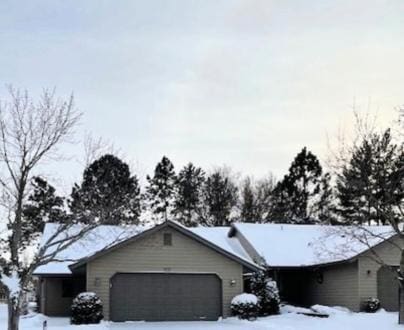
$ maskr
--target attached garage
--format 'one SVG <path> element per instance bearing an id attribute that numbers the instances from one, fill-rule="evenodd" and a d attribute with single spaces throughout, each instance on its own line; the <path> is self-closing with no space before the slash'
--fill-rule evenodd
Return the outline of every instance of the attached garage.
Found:
<path id="1" fill-rule="evenodd" d="M 130 273 L 122 273 L 114 275 L 111 281 L 110 295 L 111 299 L 111 320 L 119 322 L 122 321 L 172 321 L 213 320 L 217 320 L 222 313 L 221 308 L 222 304 L 221 299 L 221 281 L 215 274 L 186 274 Z"/>
<path id="2" fill-rule="evenodd" d="M 396 275 L 397 267 L 381 266 L 377 273 L 377 285 L 378 297 L 380 301 L 381 307 L 388 311 L 399 311 L 399 284 Z"/>
<path id="3" fill-rule="evenodd" d="M 236 238 L 227 237 L 227 228 L 221 228 L 207 231 L 203 229 L 200 235 L 174 222 L 168 221 L 148 229 L 140 232 L 85 257 L 72 264 L 65 266 L 70 273 L 85 278 L 85 286 L 83 290 L 96 293 L 102 302 L 104 319 L 118 322 L 129 321 L 171 321 L 216 320 L 221 317 L 231 316 L 231 299 L 244 291 L 244 275 L 261 269 L 248 256 Z M 43 291 L 44 300 L 51 305 L 57 305 L 63 293 L 52 289 L 55 295 Z M 106 226 L 99 229 L 103 235 L 97 235 L 95 240 L 102 240 L 98 237 L 105 237 L 111 240 L 110 236 L 115 233 L 115 227 Z M 65 304 L 63 309 L 67 314 L 71 304 Z M 62 281 L 52 276 L 61 286 Z M 121 232 L 117 231 L 118 239 Z"/>

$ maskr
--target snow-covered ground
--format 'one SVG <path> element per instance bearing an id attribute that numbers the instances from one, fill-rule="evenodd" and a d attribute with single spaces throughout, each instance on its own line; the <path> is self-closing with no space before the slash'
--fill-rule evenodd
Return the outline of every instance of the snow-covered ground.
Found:
<path id="1" fill-rule="evenodd" d="M 382 330 L 404 329 L 404 326 L 397 325 L 397 313 L 389 313 L 382 311 L 374 314 L 356 313 L 352 313 L 341 310 L 327 308 L 323 309 L 319 308 L 322 312 L 326 311 L 331 314 L 329 318 L 320 318 L 301 315 L 292 312 L 300 309 L 288 308 L 283 310 L 284 314 L 263 318 L 253 322 L 243 321 L 233 318 L 215 322 L 168 322 L 148 323 L 144 322 L 122 323 L 111 323 L 105 322 L 99 325 L 84 326 L 76 326 L 70 325 L 68 318 L 46 318 L 41 315 L 37 315 L 23 318 L 20 325 L 21 330 L 42 330 L 42 326 L 43 320 L 48 319 L 48 330 L 77 330 L 81 329 L 98 330 L 127 330 L 131 329 L 142 330 L 153 330 L 157 329 L 176 330 L 231 330 L 312 330 L 360 330 L 364 329 L 369 330 Z M 7 326 L 7 310 L 5 305 L 0 305 L 0 330 L 6 330 Z M 285 313 L 288 311 L 292 313 Z"/>

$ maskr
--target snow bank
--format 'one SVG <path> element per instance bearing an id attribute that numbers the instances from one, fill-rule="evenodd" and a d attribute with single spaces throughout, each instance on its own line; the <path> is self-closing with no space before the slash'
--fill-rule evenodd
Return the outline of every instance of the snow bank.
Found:
<path id="1" fill-rule="evenodd" d="M 299 314 L 306 313 L 310 313 L 314 312 L 312 310 L 308 308 L 298 307 L 291 305 L 281 305 L 280 308 L 280 312 L 281 314 L 296 313 L 301 313 Z"/>
<path id="2" fill-rule="evenodd" d="M 348 308 L 337 306 L 332 307 L 320 305 L 316 304 L 318 305 L 313 305 L 311 308 L 312 311 L 322 314 L 332 315 L 344 313 L 349 313 L 351 312 Z"/>
<path id="3" fill-rule="evenodd" d="M 48 330 L 76 330 L 80 329 L 103 330 L 172 330 L 266 330 L 363 330 L 399 330 L 403 328 L 398 323 L 398 313 L 384 312 L 380 311 L 374 314 L 362 313 L 341 313 L 333 315 L 328 318 L 322 318 L 308 317 L 301 315 L 291 313 L 261 318 L 254 322 L 232 318 L 223 319 L 219 322 L 212 321 L 180 322 L 132 322 L 122 323 L 104 322 L 94 325 L 85 325 L 81 326 L 71 325 L 69 318 L 52 317 L 48 318 L 40 314 L 21 317 L 20 330 L 42 330 L 42 324 L 44 320 L 48 320 Z M 0 330 L 7 330 L 7 306 L 0 304 Z"/>
<path id="4" fill-rule="evenodd" d="M 231 302 L 231 304 L 257 304 L 258 302 L 258 297 L 253 294 L 244 293 L 234 297 Z"/>
<path id="5" fill-rule="evenodd" d="M 29 324 L 30 326 L 31 327 L 39 330 L 40 329 L 42 330 L 44 321 L 48 321 L 48 317 L 47 317 L 42 314 L 33 313 L 29 313 L 29 314 L 21 316 L 20 323 L 25 324 Z M 25 327 L 22 328 L 25 329 Z"/>
<path id="6" fill-rule="evenodd" d="M 314 313 L 325 314 L 330 316 L 332 315 L 343 314 L 352 313 L 348 308 L 337 306 L 332 307 L 321 305 L 315 304 L 317 305 L 314 305 L 309 308 L 299 307 L 291 305 L 284 305 L 280 306 L 280 310 L 281 314 L 287 314 L 291 313 L 300 314 L 310 314 Z"/>

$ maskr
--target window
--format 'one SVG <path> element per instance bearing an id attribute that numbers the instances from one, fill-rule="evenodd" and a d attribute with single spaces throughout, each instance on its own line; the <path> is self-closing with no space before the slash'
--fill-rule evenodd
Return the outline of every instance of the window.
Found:
<path id="1" fill-rule="evenodd" d="M 171 246 L 172 244 L 172 234 L 170 233 L 164 233 L 163 236 L 163 241 L 165 246 Z"/>
<path id="2" fill-rule="evenodd" d="M 71 279 L 63 279 L 62 282 L 62 297 L 74 297 L 74 289 L 73 280 Z"/>

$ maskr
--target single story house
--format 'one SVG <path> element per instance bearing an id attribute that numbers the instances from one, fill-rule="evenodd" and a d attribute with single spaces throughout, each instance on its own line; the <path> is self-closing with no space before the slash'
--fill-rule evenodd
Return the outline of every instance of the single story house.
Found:
<path id="1" fill-rule="evenodd" d="M 388 310 L 398 310 L 398 287 L 393 270 L 399 266 L 403 242 L 386 226 L 375 226 L 362 229 L 334 226 L 236 223 L 229 227 L 208 227 L 187 228 L 175 222 L 169 221 L 151 228 L 104 226 L 98 227 L 58 255 L 59 262 L 53 262 L 38 268 L 34 274 L 39 278 L 38 297 L 41 312 L 50 316 L 68 316 L 73 297 L 83 291 L 94 291 L 103 301 L 105 318 L 112 321 L 213 320 L 230 315 L 230 303 L 234 296 L 248 290 L 248 277 L 265 263 L 269 266 L 280 289 L 281 298 L 284 302 L 304 306 L 316 304 L 345 306 L 354 311 L 362 310 L 365 299 L 377 296 L 381 301 L 382 307 Z M 47 224 L 41 241 L 46 241 L 58 225 Z"/>

